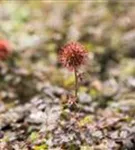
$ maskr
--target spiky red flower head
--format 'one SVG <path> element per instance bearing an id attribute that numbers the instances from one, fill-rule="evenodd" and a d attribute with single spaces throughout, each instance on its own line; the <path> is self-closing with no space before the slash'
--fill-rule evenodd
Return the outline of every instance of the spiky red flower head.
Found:
<path id="1" fill-rule="evenodd" d="M 0 60 L 2 60 L 6 59 L 10 52 L 11 48 L 9 42 L 5 40 L 0 40 Z"/>
<path id="2" fill-rule="evenodd" d="M 61 48 L 59 55 L 60 62 L 66 67 L 71 70 L 73 70 L 79 67 L 83 64 L 84 64 L 85 61 L 87 56 L 87 52 L 84 47 L 84 46 L 77 42 L 70 42 L 68 43 L 64 46 Z"/>

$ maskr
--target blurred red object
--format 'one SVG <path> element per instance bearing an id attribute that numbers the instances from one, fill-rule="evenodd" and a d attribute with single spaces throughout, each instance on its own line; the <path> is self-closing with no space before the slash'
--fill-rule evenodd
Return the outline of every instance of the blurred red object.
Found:
<path id="1" fill-rule="evenodd" d="M 5 60 L 9 55 L 11 51 L 11 47 L 9 42 L 6 40 L 0 40 L 0 60 Z"/>

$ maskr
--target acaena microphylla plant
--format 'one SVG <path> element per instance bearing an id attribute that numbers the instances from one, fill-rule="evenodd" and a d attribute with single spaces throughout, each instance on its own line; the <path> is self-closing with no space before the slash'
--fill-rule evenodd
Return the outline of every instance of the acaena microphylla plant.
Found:
<path id="1" fill-rule="evenodd" d="M 9 42 L 6 40 L 0 40 L 0 60 L 5 60 L 8 56 L 11 51 L 11 48 Z"/>
<path id="2" fill-rule="evenodd" d="M 66 44 L 61 48 L 61 49 L 59 53 L 59 58 L 60 62 L 64 65 L 63 66 L 67 67 L 70 71 L 74 71 L 75 79 L 75 97 L 77 100 L 78 94 L 78 79 L 77 72 L 80 66 L 84 64 L 86 60 L 87 56 L 87 52 L 84 47 L 83 45 L 78 42 L 70 42 Z"/>

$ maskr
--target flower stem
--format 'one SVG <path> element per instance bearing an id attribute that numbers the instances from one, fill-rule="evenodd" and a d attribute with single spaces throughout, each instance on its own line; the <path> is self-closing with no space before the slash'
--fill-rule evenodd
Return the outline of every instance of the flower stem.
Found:
<path id="1" fill-rule="evenodd" d="M 78 96 L 78 80 L 77 73 L 77 69 L 75 67 L 74 71 L 75 79 L 75 97 L 77 100 Z"/>

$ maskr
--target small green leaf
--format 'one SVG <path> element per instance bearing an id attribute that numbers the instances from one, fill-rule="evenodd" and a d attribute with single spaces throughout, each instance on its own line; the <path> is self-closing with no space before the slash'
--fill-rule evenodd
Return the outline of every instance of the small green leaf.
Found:
<path id="1" fill-rule="evenodd" d="M 91 115 L 89 115 L 80 120 L 79 125 L 80 126 L 84 126 L 89 123 L 92 123 L 93 121 L 93 116 Z"/>
<path id="2" fill-rule="evenodd" d="M 48 150 L 48 146 L 46 144 L 42 144 L 42 145 L 35 146 L 34 149 L 35 150 Z"/>
<path id="3" fill-rule="evenodd" d="M 39 134 L 36 132 L 32 132 L 30 136 L 29 135 L 30 141 L 34 142 L 35 141 L 39 138 Z"/>

